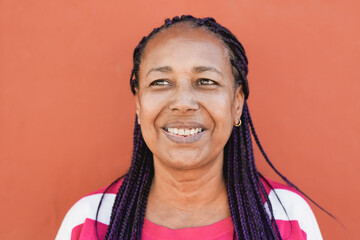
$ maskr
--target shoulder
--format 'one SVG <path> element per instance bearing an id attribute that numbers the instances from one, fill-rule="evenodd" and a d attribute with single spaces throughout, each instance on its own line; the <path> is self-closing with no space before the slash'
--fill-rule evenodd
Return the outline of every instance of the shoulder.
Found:
<path id="1" fill-rule="evenodd" d="M 300 228 L 306 235 L 309 240 L 313 239 L 317 240 L 322 238 L 318 224 L 314 214 L 310 206 L 303 195 L 291 187 L 268 179 L 266 178 L 267 182 L 263 182 L 268 194 L 275 220 L 280 223 L 289 221 L 297 224 Z M 267 203 L 265 203 L 265 207 L 269 212 L 269 207 Z"/>
<path id="2" fill-rule="evenodd" d="M 108 189 L 104 195 L 106 187 L 93 192 L 83 197 L 76 202 L 70 209 L 66 214 L 64 219 L 60 227 L 57 235 L 56 240 L 68 239 L 72 239 L 72 232 L 87 221 L 90 220 L 95 220 L 98 206 L 102 197 L 103 199 L 99 213 L 98 220 L 101 224 L 109 225 L 111 214 L 113 204 L 115 200 L 116 194 L 122 183 L 124 179 L 121 179 Z"/>

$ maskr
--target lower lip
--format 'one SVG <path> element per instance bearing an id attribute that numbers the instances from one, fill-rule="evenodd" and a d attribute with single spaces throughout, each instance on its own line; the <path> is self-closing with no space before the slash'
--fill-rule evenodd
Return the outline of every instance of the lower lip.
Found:
<path id="1" fill-rule="evenodd" d="M 203 135 L 205 131 L 200 132 L 193 135 L 185 136 L 176 135 L 168 132 L 164 130 L 163 131 L 167 137 L 169 139 L 174 142 L 179 143 L 193 143 L 199 140 Z"/>

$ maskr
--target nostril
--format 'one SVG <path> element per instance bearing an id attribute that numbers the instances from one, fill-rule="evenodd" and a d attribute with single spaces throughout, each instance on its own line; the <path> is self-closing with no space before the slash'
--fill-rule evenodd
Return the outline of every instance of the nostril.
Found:
<path id="1" fill-rule="evenodd" d="M 186 83 L 182 82 L 180 82 L 174 93 L 171 97 L 169 103 L 169 109 L 184 112 L 186 112 L 190 110 L 195 110 L 199 108 L 197 92 L 193 89 L 191 84 L 187 82 Z"/>
<path id="2" fill-rule="evenodd" d="M 187 98 L 175 99 L 174 100 L 169 102 L 169 109 L 172 110 L 184 111 L 195 110 L 199 109 L 199 105 L 196 99 L 194 99 L 190 97 Z"/>

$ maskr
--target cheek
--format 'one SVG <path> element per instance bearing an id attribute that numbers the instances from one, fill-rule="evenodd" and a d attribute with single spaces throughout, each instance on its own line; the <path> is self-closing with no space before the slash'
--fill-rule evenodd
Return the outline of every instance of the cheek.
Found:
<path id="1" fill-rule="evenodd" d="M 229 97 L 224 96 L 213 100 L 209 105 L 209 112 L 213 119 L 214 123 L 214 138 L 216 135 L 216 143 L 219 147 L 223 147 L 225 145 L 229 138 L 233 129 L 234 119 L 234 104 L 232 100 L 231 102 Z"/>
<path id="2" fill-rule="evenodd" d="M 139 114 L 141 121 L 141 123 L 140 123 L 142 127 L 148 128 L 143 130 L 148 130 L 155 127 L 156 123 L 156 121 L 161 112 L 166 106 L 167 102 L 166 101 L 166 96 L 164 96 L 157 94 L 144 94 L 141 96 L 140 105 L 140 109 Z"/>
<path id="3" fill-rule="evenodd" d="M 228 125 L 232 125 L 233 118 L 235 110 L 234 109 L 234 103 L 230 96 L 228 94 L 224 93 L 220 93 L 215 95 L 210 98 L 207 98 L 207 104 L 206 102 L 207 109 L 212 117 L 214 118 L 215 124 Z"/>

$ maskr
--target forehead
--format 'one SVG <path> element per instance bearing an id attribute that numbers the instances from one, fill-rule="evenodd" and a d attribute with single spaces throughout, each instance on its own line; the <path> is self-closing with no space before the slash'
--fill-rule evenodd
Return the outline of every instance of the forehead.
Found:
<path id="1" fill-rule="evenodd" d="M 149 61 L 151 61 L 151 65 L 158 64 L 163 64 L 163 62 L 171 59 L 186 60 L 194 59 L 194 61 L 207 61 L 222 65 L 226 65 L 230 63 L 229 58 L 228 49 L 220 38 L 208 30 L 202 27 L 194 27 L 188 24 L 179 23 L 156 34 L 148 43 L 143 52 L 141 60 L 141 66 L 145 61 L 147 66 Z"/>

